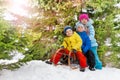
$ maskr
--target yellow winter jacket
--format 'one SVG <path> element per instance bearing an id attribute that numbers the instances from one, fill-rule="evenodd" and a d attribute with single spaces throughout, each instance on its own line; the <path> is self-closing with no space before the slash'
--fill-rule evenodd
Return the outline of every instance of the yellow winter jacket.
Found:
<path id="1" fill-rule="evenodd" d="M 70 51 L 73 49 L 77 50 L 78 51 L 82 51 L 81 48 L 82 44 L 82 40 L 80 36 L 79 36 L 75 31 L 72 36 L 68 37 L 65 37 L 61 46 L 65 46 L 63 47 L 66 48 Z"/>

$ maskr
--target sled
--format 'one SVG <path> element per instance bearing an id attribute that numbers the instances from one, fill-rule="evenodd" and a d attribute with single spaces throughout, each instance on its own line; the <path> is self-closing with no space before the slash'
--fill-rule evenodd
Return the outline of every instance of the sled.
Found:
<path id="1" fill-rule="evenodd" d="M 74 62 L 78 59 L 76 59 L 76 55 L 74 53 L 72 58 L 71 55 L 72 52 L 70 50 L 69 54 L 64 54 L 63 52 L 63 56 L 60 58 L 63 60 L 60 60 L 61 64 L 60 65 L 70 66 L 71 69 L 77 69 L 78 67 L 78 63 Z"/>
<path id="2" fill-rule="evenodd" d="M 61 64 L 59 65 L 64 65 L 68 66 L 72 69 L 77 69 L 79 67 L 74 64 L 71 64 L 71 54 L 72 52 L 70 50 L 69 54 L 67 54 L 63 53 L 63 56 L 68 56 L 67 61 L 68 64 Z M 53 61 L 54 61 L 57 54 L 60 50 L 61 50 L 63 49 L 58 49 L 55 53 L 55 55 L 53 59 Z M 76 60 L 76 56 L 77 55 L 73 54 L 73 59 Z M 54 65 L 56 66 L 55 63 Z"/>
<path id="3" fill-rule="evenodd" d="M 72 52 L 70 50 L 68 57 L 68 67 L 69 65 L 71 69 L 77 69 L 78 67 L 71 64 L 71 59 L 70 61 L 71 55 Z M 76 59 L 75 53 L 73 59 Z"/>

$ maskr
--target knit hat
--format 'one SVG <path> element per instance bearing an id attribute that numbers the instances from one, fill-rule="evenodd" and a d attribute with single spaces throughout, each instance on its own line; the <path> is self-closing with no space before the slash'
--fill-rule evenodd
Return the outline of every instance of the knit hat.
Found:
<path id="1" fill-rule="evenodd" d="M 81 14 L 79 17 L 79 19 L 80 21 L 84 19 L 89 20 L 89 18 L 88 14 Z"/>
<path id="2" fill-rule="evenodd" d="M 64 30 L 64 34 L 66 34 L 66 32 L 69 28 L 70 29 L 72 30 L 71 26 L 65 26 Z"/>
<path id="3" fill-rule="evenodd" d="M 82 27 L 84 27 L 84 25 L 80 23 L 78 23 L 77 25 L 76 23 L 75 29 L 77 30 L 79 26 Z"/>

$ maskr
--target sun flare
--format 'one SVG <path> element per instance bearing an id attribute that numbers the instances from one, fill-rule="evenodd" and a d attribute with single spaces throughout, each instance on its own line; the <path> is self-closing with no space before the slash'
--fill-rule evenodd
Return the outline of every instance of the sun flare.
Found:
<path id="1" fill-rule="evenodd" d="M 6 0 L 5 3 L 6 1 L 6 6 L 5 4 L 6 10 L 3 15 L 5 20 L 11 20 L 9 21 L 13 20 L 17 20 L 17 17 L 14 15 L 20 16 L 29 17 L 30 16 L 28 8 L 30 4 L 30 0 Z"/>
<path id="2" fill-rule="evenodd" d="M 28 0 L 10 0 L 9 3 L 9 7 L 8 5 L 7 11 L 12 12 L 10 13 L 16 14 L 22 16 L 27 16 L 28 14 L 27 10 L 25 9 L 28 5 Z"/>

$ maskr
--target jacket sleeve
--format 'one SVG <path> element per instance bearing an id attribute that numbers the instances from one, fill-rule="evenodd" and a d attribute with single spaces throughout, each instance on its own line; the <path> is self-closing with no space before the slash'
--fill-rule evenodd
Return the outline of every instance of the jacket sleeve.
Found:
<path id="1" fill-rule="evenodd" d="M 88 36 L 87 35 L 86 33 L 85 39 L 85 43 L 82 47 L 83 53 L 86 53 L 91 47 L 91 42 Z"/>
<path id="2" fill-rule="evenodd" d="M 94 28 L 92 24 L 90 24 L 88 25 L 89 31 L 89 35 L 88 33 L 90 40 L 93 38 L 94 38 L 95 34 Z"/>

